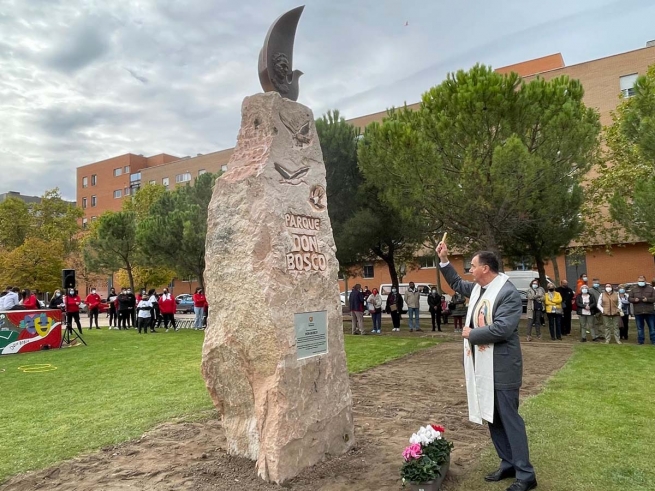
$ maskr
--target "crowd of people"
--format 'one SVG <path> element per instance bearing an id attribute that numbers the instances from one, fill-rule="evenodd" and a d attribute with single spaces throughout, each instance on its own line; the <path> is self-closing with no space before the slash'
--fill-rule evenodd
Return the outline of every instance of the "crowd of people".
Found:
<path id="1" fill-rule="evenodd" d="M 178 331 L 176 319 L 177 303 L 167 287 L 161 293 L 157 293 L 156 289 L 142 290 L 135 295 L 130 288 L 123 287 L 118 294 L 115 289 L 111 288 L 107 297 L 107 316 L 109 320 L 109 329 L 127 330 L 135 327 L 139 333 L 153 333 L 163 325 L 167 333 L 171 329 Z M 83 332 L 79 313 L 84 302 L 88 308 L 89 329 L 100 329 L 98 320 L 103 300 L 93 287 L 83 301 L 77 289 L 69 288 L 63 295 L 60 289 L 55 290 L 47 308 L 60 310 L 64 313 L 67 329 L 72 330 L 74 324 L 80 334 Z M 5 291 L 0 293 L 0 311 L 13 310 L 34 310 L 46 307 L 29 289 L 23 290 L 9 285 Z M 203 291 L 199 286 L 192 297 L 194 305 L 194 329 L 203 330 L 206 326 L 208 303 Z"/>
<path id="2" fill-rule="evenodd" d="M 655 278 L 649 284 L 642 275 L 635 284 L 622 284 L 617 287 L 609 283 L 602 285 L 598 278 L 593 278 L 590 285 L 586 274 L 581 274 L 575 289 L 570 288 L 566 280 L 561 280 L 559 287 L 550 281 L 544 290 L 536 277 L 527 292 L 527 341 L 540 340 L 547 321 L 550 340 L 557 341 L 572 334 L 572 314 L 576 312 L 579 322 L 580 342 L 600 342 L 611 343 L 612 336 L 618 345 L 628 338 L 630 316 L 635 318 L 638 344 L 645 344 L 645 326 L 648 327 L 650 343 L 655 344 Z M 422 332 L 420 325 L 420 297 L 422 292 L 411 281 L 403 296 L 394 285 L 385 299 L 375 287 L 372 291 L 356 283 L 349 295 L 349 305 L 352 321 L 352 334 L 370 334 L 364 331 L 363 318 L 365 312 L 370 313 L 373 323 L 371 334 L 381 334 L 381 316 L 383 312 L 391 315 L 393 332 L 401 331 L 401 314 L 405 307 L 408 315 L 408 327 L 410 332 Z M 455 332 L 462 332 L 463 319 L 467 314 L 466 298 L 457 292 L 448 300 L 433 287 L 427 296 L 433 331 L 442 331 L 441 327 L 452 317 Z"/>
<path id="3" fill-rule="evenodd" d="M 638 344 L 644 344 L 645 340 L 644 326 L 648 326 L 650 343 L 655 345 L 655 279 L 648 283 L 644 276 L 639 276 L 635 284 L 620 284 L 616 289 L 610 282 L 602 285 L 600 279 L 594 277 L 590 287 L 587 274 L 582 274 L 577 283 L 575 291 L 569 287 L 567 281 L 563 280 L 557 289 L 553 283 L 548 283 L 546 292 L 540 285 L 537 280 L 533 281 L 528 292 L 528 324 L 527 341 L 531 341 L 533 330 L 539 340 L 541 337 L 541 329 L 544 325 L 544 313 L 548 320 L 551 340 L 561 340 L 562 336 L 571 335 L 571 321 L 573 311 L 578 315 L 580 329 L 580 342 L 587 342 L 589 334 L 592 342 L 603 341 L 609 345 L 613 336 L 617 344 L 628 339 L 629 321 L 631 315 L 635 318 Z"/>

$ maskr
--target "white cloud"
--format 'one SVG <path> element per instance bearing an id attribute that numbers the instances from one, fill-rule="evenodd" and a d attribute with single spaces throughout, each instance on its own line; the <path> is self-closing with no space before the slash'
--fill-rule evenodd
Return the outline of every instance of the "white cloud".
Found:
<path id="1" fill-rule="evenodd" d="M 159 0 L 96 2 L 88 0 L 0 0 L 0 117 L 0 161 L 5 189 L 36 195 L 58 184 L 66 196 L 74 199 L 75 167 L 127 152 L 150 154 L 165 152 L 181 156 L 214 151 L 234 145 L 240 121 L 240 108 L 243 97 L 260 91 L 257 74 L 257 56 L 269 25 L 278 15 L 298 4 L 289 0 L 250 0 L 246 3 L 223 0 Z M 641 47 L 653 35 L 651 24 L 655 9 L 650 0 L 634 0 L 628 4 L 614 0 L 480 2 L 473 0 L 445 3 L 426 0 L 396 1 L 362 0 L 314 0 L 307 4 L 299 25 L 294 56 L 295 67 L 304 71 L 299 101 L 312 107 L 317 117 L 331 107 L 350 118 L 420 99 L 421 93 L 442 80 L 446 72 L 481 62 L 501 66 L 560 51 L 569 64 Z"/>

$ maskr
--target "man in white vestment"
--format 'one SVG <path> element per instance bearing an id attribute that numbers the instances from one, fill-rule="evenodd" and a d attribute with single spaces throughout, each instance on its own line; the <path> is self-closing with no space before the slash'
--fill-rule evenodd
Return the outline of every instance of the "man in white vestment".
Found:
<path id="1" fill-rule="evenodd" d="M 487 481 L 493 482 L 515 477 L 515 481 L 508 487 L 506 491 L 527 491 L 537 487 L 535 471 L 530 462 L 528 443 L 524 421 L 518 412 L 519 404 L 519 392 L 522 382 L 522 357 L 518 329 L 522 311 L 521 296 L 507 276 L 499 272 L 499 263 L 495 254 L 485 251 L 477 253 L 471 261 L 470 273 L 475 282 L 463 281 L 448 260 L 448 248 L 444 242 L 440 242 L 436 249 L 442 274 L 452 289 L 470 298 L 466 322 L 463 327 L 464 349 L 464 359 L 470 420 L 482 424 L 483 419 L 488 422 L 491 438 L 501 462 L 499 468 L 485 477 Z"/>

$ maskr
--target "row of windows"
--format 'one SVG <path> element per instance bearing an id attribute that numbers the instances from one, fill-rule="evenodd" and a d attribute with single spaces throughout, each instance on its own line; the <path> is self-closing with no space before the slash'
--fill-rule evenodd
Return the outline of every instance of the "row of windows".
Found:
<path id="1" fill-rule="evenodd" d="M 121 198 L 124 194 L 124 196 L 128 196 L 131 195 L 131 188 L 129 187 L 125 187 L 124 190 L 119 189 L 114 191 L 113 195 L 115 199 L 116 198 Z"/>
<path id="2" fill-rule="evenodd" d="M 113 172 L 114 177 L 117 177 L 122 175 L 123 173 L 128 174 L 130 173 L 130 166 L 127 166 L 123 167 L 115 168 Z"/>
<path id="3" fill-rule="evenodd" d="M 97 175 L 93 174 L 92 176 L 91 174 L 91 186 L 96 186 L 97 184 Z M 88 177 L 83 177 L 82 182 L 82 186 L 83 188 L 87 188 L 88 186 Z"/>
<path id="4" fill-rule="evenodd" d="M 87 218 L 83 218 L 82 223 L 82 228 L 85 229 L 87 228 L 88 224 L 88 220 Z M 91 219 L 91 221 L 95 221 L 97 218 L 96 216 L 92 216 Z"/>
<path id="5" fill-rule="evenodd" d="M 94 195 L 92 195 L 91 198 L 91 207 L 95 207 L 97 204 L 97 197 Z M 88 208 L 87 207 L 88 202 L 86 197 L 82 198 L 82 208 L 84 209 Z"/>

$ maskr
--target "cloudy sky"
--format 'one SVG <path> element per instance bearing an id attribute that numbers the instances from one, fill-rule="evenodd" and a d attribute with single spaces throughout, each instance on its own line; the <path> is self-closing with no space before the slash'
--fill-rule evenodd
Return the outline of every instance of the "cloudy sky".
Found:
<path id="1" fill-rule="evenodd" d="M 164 152 L 181 157 L 233 147 L 240 122 L 240 105 L 243 97 L 260 91 L 257 74 L 257 57 L 270 22 L 300 2 L 287 0 L 0 0 L 0 193 L 12 190 L 38 195 L 57 185 L 70 200 L 75 198 L 75 167 L 129 152 L 148 155 Z M 647 40 L 655 39 L 655 2 L 651 0 L 493 0 L 308 0 L 296 36 L 294 67 L 304 71 L 299 102 L 309 105 L 317 116 L 334 107 L 349 118 L 383 110 L 391 106 L 417 102 L 424 91 L 440 82 L 448 72 L 480 62 L 499 67 L 561 51 L 567 65 L 644 47 Z"/>

